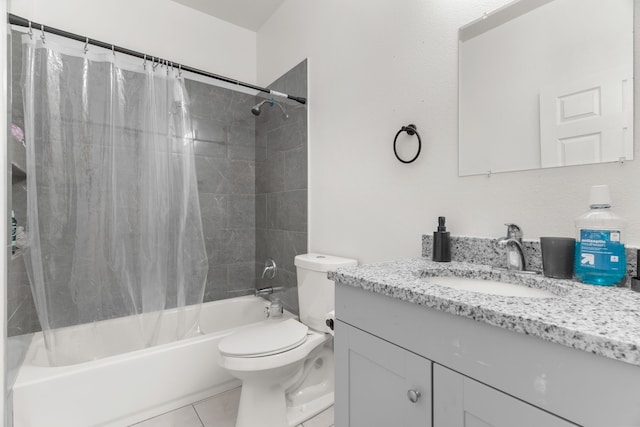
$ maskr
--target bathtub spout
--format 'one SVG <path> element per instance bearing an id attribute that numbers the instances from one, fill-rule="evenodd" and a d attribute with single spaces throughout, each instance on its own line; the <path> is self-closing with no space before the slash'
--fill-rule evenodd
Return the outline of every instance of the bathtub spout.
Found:
<path id="1" fill-rule="evenodd" d="M 271 287 L 266 287 L 258 289 L 255 290 L 255 296 L 263 296 L 272 294 L 272 293 L 280 291 L 284 289 L 285 288 L 281 286 L 277 287 L 273 287 L 269 286 Z"/>

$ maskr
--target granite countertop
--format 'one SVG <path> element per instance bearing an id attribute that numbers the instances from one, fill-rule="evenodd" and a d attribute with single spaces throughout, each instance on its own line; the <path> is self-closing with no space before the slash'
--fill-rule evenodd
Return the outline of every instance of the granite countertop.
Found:
<path id="1" fill-rule="evenodd" d="M 569 280 L 548 279 L 540 275 L 532 276 L 495 269 L 489 266 L 461 262 L 439 263 L 422 258 L 343 268 L 328 273 L 328 277 L 338 283 L 362 289 L 467 318 L 599 355 L 640 366 L 640 294 L 626 288 L 592 286 Z M 557 296 L 543 299 L 492 295 L 455 289 L 437 285 L 435 275 L 481 278 L 525 285 L 546 290 Z"/>

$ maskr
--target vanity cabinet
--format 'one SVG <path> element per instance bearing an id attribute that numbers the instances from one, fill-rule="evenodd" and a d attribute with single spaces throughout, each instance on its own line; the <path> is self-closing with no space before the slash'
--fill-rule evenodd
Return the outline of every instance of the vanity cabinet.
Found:
<path id="1" fill-rule="evenodd" d="M 386 427 L 390 426 L 409 427 L 575 427 L 575 425 L 433 362 L 416 354 L 345 323 L 336 321 L 336 355 L 338 363 L 336 375 L 337 400 L 336 427 Z"/>
<path id="2" fill-rule="evenodd" d="M 432 411 L 431 381 L 432 363 L 428 360 L 393 344 L 341 322 L 336 322 L 335 350 L 337 358 L 340 362 L 336 369 L 336 387 L 345 394 L 339 398 L 344 402 L 342 416 L 336 416 L 336 426 L 363 427 L 419 426 L 424 427 L 431 427 Z"/>
<path id="3" fill-rule="evenodd" d="M 335 427 L 568 427 L 640 427 L 640 367 L 515 332 L 436 309 L 342 284 L 336 280 L 336 324 L 335 345 L 336 367 Z M 410 389 L 420 393 L 415 403 L 410 401 Z"/>
<path id="4" fill-rule="evenodd" d="M 434 364 L 433 373 L 433 427 L 540 427 L 575 427 L 576 424 L 571 423 L 512 397 L 442 366 Z"/>

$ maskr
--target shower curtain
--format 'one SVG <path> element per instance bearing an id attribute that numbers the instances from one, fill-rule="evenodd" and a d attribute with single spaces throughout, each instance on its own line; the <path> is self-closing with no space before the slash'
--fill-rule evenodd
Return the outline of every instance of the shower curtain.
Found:
<path id="1" fill-rule="evenodd" d="M 201 221 L 194 162 L 191 124 L 184 82 L 172 67 L 131 58 L 95 47 L 72 46 L 25 35 L 23 39 L 23 90 L 27 147 L 28 211 L 27 229 L 29 241 L 25 257 L 35 303 L 45 340 L 49 362 L 53 365 L 66 365 L 133 350 L 181 338 L 198 332 L 199 305 L 185 308 L 202 302 L 208 266 Z M 102 321 L 117 318 L 118 332 L 113 329 L 114 323 Z M 177 316 L 166 317 L 172 310 Z"/>

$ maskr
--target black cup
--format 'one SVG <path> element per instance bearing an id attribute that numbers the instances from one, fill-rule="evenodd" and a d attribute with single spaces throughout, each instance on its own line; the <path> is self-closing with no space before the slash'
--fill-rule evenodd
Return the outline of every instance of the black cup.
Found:
<path id="1" fill-rule="evenodd" d="M 571 238 L 557 237 L 540 237 L 542 255 L 543 271 L 544 276 L 552 278 L 565 279 L 571 279 L 573 276 L 574 261 L 575 243 L 575 239 Z"/>

